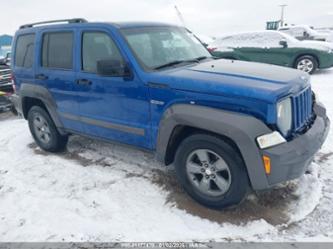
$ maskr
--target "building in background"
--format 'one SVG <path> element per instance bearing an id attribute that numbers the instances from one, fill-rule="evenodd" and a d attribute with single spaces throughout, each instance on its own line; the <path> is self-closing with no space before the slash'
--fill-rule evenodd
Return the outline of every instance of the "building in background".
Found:
<path id="1" fill-rule="evenodd" d="M 4 46 L 6 47 L 11 46 L 12 40 L 13 37 L 9 35 L 0 35 L 0 48 Z"/>
<path id="2" fill-rule="evenodd" d="M 278 21 L 272 21 L 266 22 L 266 29 L 269 30 L 276 30 L 281 26 L 281 22 L 280 20 Z"/>
<path id="3" fill-rule="evenodd" d="M 11 47 L 12 39 L 13 37 L 9 35 L 0 35 L 0 62 L 1 66 L 3 64 L 3 60 L 7 58 L 9 55 L 10 57 Z"/>

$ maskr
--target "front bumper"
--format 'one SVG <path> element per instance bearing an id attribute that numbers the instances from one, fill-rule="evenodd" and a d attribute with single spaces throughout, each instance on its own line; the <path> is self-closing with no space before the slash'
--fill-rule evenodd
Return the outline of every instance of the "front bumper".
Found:
<path id="1" fill-rule="evenodd" d="M 271 157 L 271 173 L 267 176 L 268 184 L 271 186 L 297 178 L 303 174 L 312 161 L 315 154 L 321 148 L 327 137 L 329 130 L 330 122 L 326 114 L 326 109 L 320 103 L 316 103 L 314 107 L 316 118 L 311 128 L 305 133 L 295 138 L 291 141 L 274 147 L 269 149 L 262 150 L 260 154 Z"/>
<path id="2" fill-rule="evenodd" d="M 7 96 L 0 96 L 0 112 L 7 110 L 7 109 L 11 108 L 12 104 L 9 100 Z"/>

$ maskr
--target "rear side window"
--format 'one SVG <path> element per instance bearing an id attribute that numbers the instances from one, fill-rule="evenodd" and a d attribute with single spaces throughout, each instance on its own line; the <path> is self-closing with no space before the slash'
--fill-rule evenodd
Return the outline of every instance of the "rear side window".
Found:
<path id="1" fill-rule="evenodd" d="M 86 72 L 97 73 L 97 65 L 98 61 L 106 59 L 110 59 L 119 60 L 121 63 L 123 60 L 121 54 L 114 42 L 106 33 L 100 32 L 84 32 L 82 39 L 82 70 Z"/>
<path id="2" fill-rule="evenodd" d="M 57 69 L 66 69 L 68 70 L 73 69 L 73 32 L 58 32 L 56 33 L 46 33 L 43 35 L 42 54 L 42 67 Z"/>
<path id="3" fill-rule="evenodd" d="M 15 52 L 15 66 L 20 67 L 28 68 L 32 68 L 33 64 L 34 51 L 34 47 L 35 35 L 33 34 L 29 34 L 25 35 L 22 35 L 17 38 L 17 40 Z"/>

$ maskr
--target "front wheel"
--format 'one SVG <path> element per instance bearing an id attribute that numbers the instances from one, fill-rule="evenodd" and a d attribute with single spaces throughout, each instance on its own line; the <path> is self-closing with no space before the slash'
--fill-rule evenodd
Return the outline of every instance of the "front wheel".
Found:
<path id="1" fill-rule="evenodd" d="M 295 64 L 295 68 L 299 70 L 303 71 L 307 73 L 312 74 L 316 71 L 318 67 L 318 63 L 316 59 L 316 58 L 312 57 L 314 56 L 307 55 L 303 56 L 302 56 L 296 60 Z"/>
<path id="2" fill-rule="evenodd" d="M 240 203 L 246 195 L 249 184 L 247 172 L 242 159 L 238 152 L 230 144 L 219 138 L 210 135 L 198 134 L 186 138 L 180 145 L 176 153 L 175 164 L 177 176 L 185 191 L 194 199 L 201 204 L 214 209 L 219 209 Z"/>
<path id="3" fill-rule="evenodd" d="M 12 105 L 10 109 L 10 111 L 11 111 L 13 115 L 18 116 L 18 112 L 14 105 Z"/>

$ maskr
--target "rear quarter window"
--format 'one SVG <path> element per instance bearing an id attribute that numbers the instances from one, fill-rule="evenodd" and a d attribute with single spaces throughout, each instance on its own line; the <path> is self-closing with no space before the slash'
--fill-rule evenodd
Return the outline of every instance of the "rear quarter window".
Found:
<path id="1" fill-rule="evenodd" d="M 34 54 L 35 38 L 35 34 L 28 34 L 26 35 L 22 35 L 18 36 L 15 49 L 15 59 L 14 65 L 18 67 L 28 68 L 32 68 L 34 60 Z"/>
<path id="2" fill-rule="evenodd" d="M 73 36 L 74 38 L 73 32 L 58 32 L 56 33 L 46 33 L 43 35 L 42 52 L 42 67 L 50 68 L 55 69 L 64 69 L 68 70 L 73 69 Z"/>

